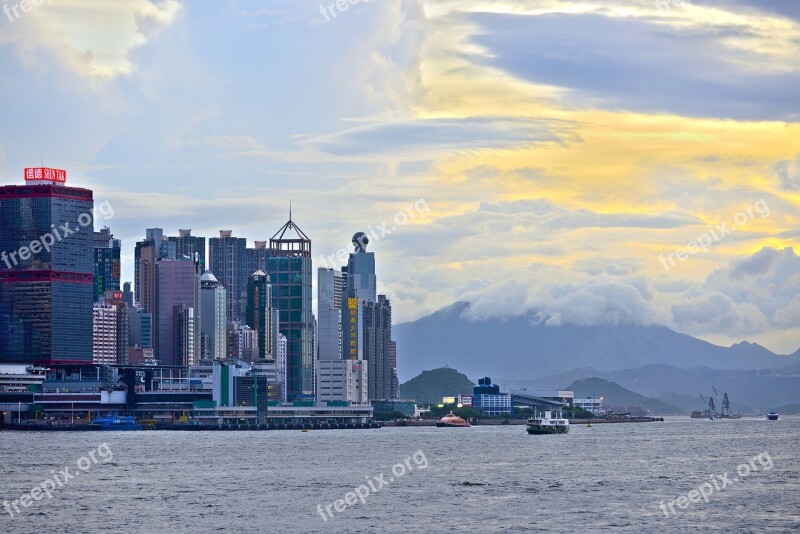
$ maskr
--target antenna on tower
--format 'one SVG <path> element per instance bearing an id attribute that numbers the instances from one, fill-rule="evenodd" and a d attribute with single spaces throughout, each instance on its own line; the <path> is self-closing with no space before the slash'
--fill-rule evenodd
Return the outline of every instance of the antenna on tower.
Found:
<path id="1" fill-rule="evenodd" d="M 292 200 L 290 197 L 290 202 L 289 217 L 290 222 L 292 219 Z"/>

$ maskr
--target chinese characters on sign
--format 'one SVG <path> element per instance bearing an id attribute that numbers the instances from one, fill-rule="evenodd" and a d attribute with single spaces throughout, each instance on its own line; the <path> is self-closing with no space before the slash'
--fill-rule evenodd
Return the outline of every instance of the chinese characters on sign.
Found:
<path id="1" fill-rule="evenodd" d="M 62 183 L 66 183 L 66 171 L 64 170 L 48 168 L 24 168 L 24 177 L 25 181 L 48 181 Z"/>

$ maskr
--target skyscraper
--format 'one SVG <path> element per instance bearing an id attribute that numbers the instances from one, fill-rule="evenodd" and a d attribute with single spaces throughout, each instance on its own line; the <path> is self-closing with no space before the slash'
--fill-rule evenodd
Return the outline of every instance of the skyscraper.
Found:
<path id="1" fill-rule="evenodd" d="M 312 302 L 312 273 L 311 240 L 291 219 L 291 210 L 289 220 L 270 240 L 269 254 L 267 262 L 267 273 L 271 277 L 273 307 L 278 313 L 280 332 L 287 337 L 286 386 L 288 400 L 293 400 L 299 397 L 314 396 L 314 368 Z"/>
<path id="2" fill-rule="evenodd" d="M 93 195 L 91 190 L 64 186 L 66 172 L 52 169 L 27 169 L 26 174 L 27 185 L 0 187 L 0 312 L 0 362 L 41 363 L 83 363 L 92 361 L 93 331 Z"/>
<path id="3" fill-rule="evenodd" d="M 99 301 L 104 295 L 107 290 L 120 290 L 121 262 L 120 258 L 121 254 L 121 241 L 114 238 L 109 228 L 105 227 L 99 231 L 94 232 L 93 246 L 94 248 L 94 302 Z"/>
<path id="4" fill-rule="evenodd" d="M 349 255 L 347 270 L 347 290 L 356 290 L 359 301 L 375 302 L 377 289 L 376 279 L 375 256 L 374 252 L 367 252 L 366 248 L 369 243 L 367 235 L 363 232 L 358 232 L 353 236 L 352 241 L 355 251 Z"/>
<path id="5" fill-rule="evenodd" d="M 246 288 L 247 277 L 250 273 L 246 273 L 246 239 L 233 237 L 231 230 L 220 230 L 220 237 L 209 239 L 209 255 L 210 263 L 209 268 L 218 280 L 226 289 L 228 321 L 240 320 L 240 300 Z"/>
<path id="6" fill-rule="evenodd" d="M 198 298 L 198 287 L 200 282 L 199 265 L 193 261 L 183 260 L 162 259 L 156 263 L 157 269 L 157 309 L 155 321 L 155 355 L 162 365 L 189 365 L 195 362 L 199 353 L 199 346 L 194 343 L 199 337 L 198 326 L 195 321 L 200 303 Z"/>
<path id="7" fill-rule="evenodd" d="M 365 352 L 363 312 L 364 303 L 374 303 L 376 299 L 376 284 L 375 257 L 374 252 L 367 252 L 368 238 L 364 232 L 357 232 L 353 237 L 354 252 L 349 255 L 348 265 L 341 270 L 346 273 L 345 280 L 346 286 L 343 293 L 342 316 L 343 335 L 342 339 L 343 347 L 342 352 L 345 359 L 367 359 Z"/>
<path id="8" fill-rule="evenodd" d="M 256 331 L 258 336 L 258 360 L 265 361 L 274 361 L 276 357 L 276 337 L 278 332 L 273 330 L 277 323 L 273 320 L 272 297 L 272 289 L 270 277 L 262 271 L 258 270 L 249 277 L 247 288 L 247 299 L 245 319 L 246 324 Z"/>
<path id="9" fill-rule="evenodd" d="M 318 360 L 342 360 L 342 299 L 344 279 L 341 272 L 333 269 L 318 268 L 317 331 Z"/>
<path id="10" fill-rule="evenodd" d="M 254 241 L 254 248 L 247 248 L 245 252 L 246 254 L 246 263 L 245 272 L 248 277 L 259 270 L 266 272 L 268 250 L 266 241 Z"/>
<path id="11" fill-rule="evenodd" d="M 102 302 L 98 302 L 93 304 L 93 363 L 106 364 L 117 364 L 117 320 L 116 307 Z"/>
<path id="12" fill-rule="evenodd" d="M 129 339 L 130 330 L 129 315 L 126 304 L 122 300 L 122 295 L 121 291 L 107 290 L 93 308 L 93 363 L 106 364 L 117 364 L 124 365 L 128 363 Z"/>
<path id="13" fill-rule="evenodd" d="M 370 400 L 385 400 L 395 398 L 394 385 L 394 376 L 391 359 L 392 311 L 390 302 L 385 295 L 379 295 L 377 302 L 365 302 L 363 309 L 364 317 L 363 321 L 364 329 L 364 357 L 368 363 L 368 374 L 369 380 L 368 391 Z"/>
<path id="14" fill-rule="evenodd" d="M 201 272 L 206 272 L 206 237 L 191 236 L 191 229 L 179 229 L 179 236 L 172 236 L 168 237 L 168 241 L 175 244 L 175 249 L 176 259 L 194 259 L 197 253 Z"/>
<path id="15" fill-rule="evenodd" d="M 391 387 L 387 399 L 399 399 L 399 381 L 397 373 L 397 346 L 396 341 L 392 340 L 390 343 L 389 360 L 389 365 L 391 369 L 392 376 Z"/>
<path id="16" fill-rule="evenodd" d="M 201 278 L 201 307 L 202 311 L 201 326 L 201 336 L 208 339 L 208 357 L 212 359 L 227 359 L 226 339 L 227 333 L 227 305 L 226 290 L 210 271 L 206 271 Z"/>
<path id="17" fill-rule="evenodd" d="M 154 349 L 153 330 L 153 314 L 145 311 L 139 305 L 135 305 L 128 309 L 129 315 L 130 332 L 129 337 L 129 346 L 150 349 Z"/>
<path id="18" fill-rule="evenodd" d="M 132 308 L 134 304 L 134 298 L 133 293 L 131 289 L 131 283 L 126 281 L 123 285 L 123 300 L 129 308 Z"/>

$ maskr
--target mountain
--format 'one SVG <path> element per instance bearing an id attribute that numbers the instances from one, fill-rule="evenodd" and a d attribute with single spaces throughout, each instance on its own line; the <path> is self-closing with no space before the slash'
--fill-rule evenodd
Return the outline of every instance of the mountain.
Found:
<path id="1" fill-rule="evenodd" d="M 612 381 L 638 393 L 660 399 L 686 410 L 703 409 L 703 403 L 699 395 L 709 396 L 714 394 L 713 387 L 721 394 L 727 391 L 734 411 L 750 413 L 766 410 L 774 406 L 800 402 L 800 365 L 794 364 L 783 368 L 760 370 L 715 369 L 707 367 L 684 369 L 670 365 L 654 364 L 634 368 L 611 371 L 601 371 L 590 368 L 573 369 L 550 376 L 529 380 L 507 380 L 503 377 L 498 377 L 498 381 L 509 383 L 511 388 L 551 389 L 574 380 L 590 377 L 597 377 Z"/>
<path id="2" fill-rule="evenodd" d="M 693 396 L 670 392 L 659 395 L 658 399 L 677 407 L 687 412 L 706 409 L 706 407 L 699 395 Z M 749 406 L 738 402 L 731 401 L 731 409 L 732 413 L 740 413 L 748 415 L 754 415 L 758 411 Z M 717 399 L 718 403 L 722 399 Z M 720 405 L 717 410 L 721 409 Z"/>
<path id="3" fill-rule="evenodd" d="M 458 394 L 467 394 L 472 392 L 475 383 L 466 376 L 454 369 L 448 367 L 424 371 L 418 376 L 400 385 L 400 398 L 405 399 L 412 399 L 421 404 L 431 404 L 440 403 L 443 396 L 454 396 Z"/>
<path id="4" fill-rule="evenodd" d="M 661 400 L 644 396 L 624 388 L 618 384 L 599 378 L 594 377 L 575 381 L 563 389 L 574 391 L 576 398 L 603 397 L 605 406 L 614 407 L 629 407 L 638 406 L 654 415 L 672 415 L 685 413 L 684 411 Z"/>
<path id="5" fill-rule="evenodd" d="M 468 319 L 469 303 L 460 302 L 415 321 L 394 326 L 393 332 L 398 344 L 399 376 L 407 379 L 432 366 L 454 365 L 473 378 L 483 376 L 532 380 L 577 368 L 591 368 L 601 371 L 631 369 L 654 364 L 665 364 L 686 369 L 700 366 L 734 370 L 775 368 L 800 363 L 800 350 L 791 356 L 779 356 L 759 345 L 745 342 L 723 347 L 659 326 L 624 325 L 614 326 L 582 326 L 566 325 L 553 327 L 537 324 L 531 313 L 514 317 L 473 320 Z"/>
<path id="6" fill-rule="evenodd" d="M 800 415 L 800 403 L 794 403 L 792 404 L 784 405 L 773 409 L 772 411 L 774 411 L 780 414 L 787 415 Z"/>

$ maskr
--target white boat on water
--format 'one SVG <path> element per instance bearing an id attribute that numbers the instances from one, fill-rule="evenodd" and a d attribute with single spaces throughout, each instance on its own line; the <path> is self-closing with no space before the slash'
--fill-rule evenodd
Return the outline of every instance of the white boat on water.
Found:
<path id="1" fill-rule="evenodd" d="M 569 429 L 569 420 L 563 417 L 561 409 L 555 410 L 548 410 L 536 417 L 528 419 L 527 424 L 527 432 L 534 435 L 549 434 L 561 434 L 568 433 Z"/>

